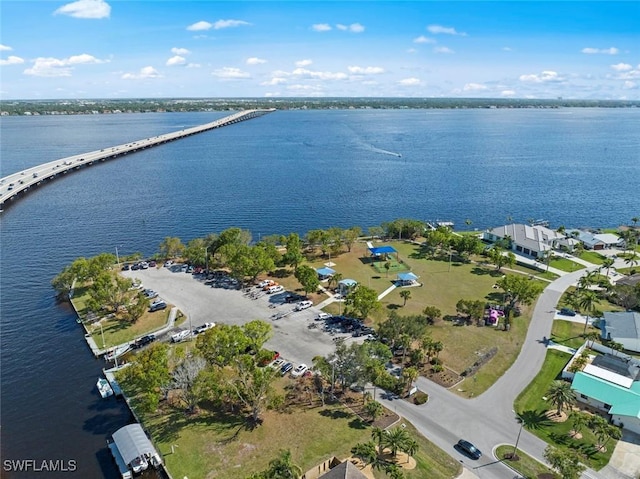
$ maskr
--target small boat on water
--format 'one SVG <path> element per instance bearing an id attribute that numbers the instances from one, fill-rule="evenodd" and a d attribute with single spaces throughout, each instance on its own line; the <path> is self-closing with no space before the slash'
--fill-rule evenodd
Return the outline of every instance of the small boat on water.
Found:
<path id="1" fill-rule="evenodd" d="M 105 356 L 105 360 L 110 361 L 114 361 L 118 358 L 123 355 L 130 350 L 131 350 L 131 346 L 127 343 L 119 346 L 109 351 Z"/>
<path id="2" fill-rule="evenodd" d="M 113 395 L 115 393 L 114 392 L 108 380 L 104 378 L 99 378 L 97 382 L 97 387 L 100 394 L 102 398 L 106 398 Z"/>

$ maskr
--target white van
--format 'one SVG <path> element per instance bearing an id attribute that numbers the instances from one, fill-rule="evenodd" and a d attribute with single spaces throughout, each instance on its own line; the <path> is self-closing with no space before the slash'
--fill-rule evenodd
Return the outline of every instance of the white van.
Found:
<path id="1" fill-rule="evenodd" d="M 267 291 L 268 294 L 280 293 L 280 292 L 284 291 L 284 288 L 280 285 L 273 285 L 268 288 Z"/>

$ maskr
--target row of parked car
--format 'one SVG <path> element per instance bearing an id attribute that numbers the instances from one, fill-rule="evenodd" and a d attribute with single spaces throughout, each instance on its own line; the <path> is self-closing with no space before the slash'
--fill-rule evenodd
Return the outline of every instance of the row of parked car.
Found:
<path id="1" fill-rule="evenodd" d="M 281 358 L 277 358 L 267 367 L 269 367 L 280 372 L 281 375 L 284 376 L 290 372 L 291 377 L 296 378 L 303 376 L 309 376 L 312 374 L 311 371 L 306 364 L 302 363 L 294 368 L 293 364 L 290 362 L 288 362 Z"/>

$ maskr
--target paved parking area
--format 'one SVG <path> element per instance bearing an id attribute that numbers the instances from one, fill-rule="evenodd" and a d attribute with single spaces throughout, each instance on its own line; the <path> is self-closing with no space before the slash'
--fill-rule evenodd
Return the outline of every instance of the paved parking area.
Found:
<path id="1" fill-rule="evenodd" d="M 259 319 L 272 323 L 274 336 L 266 343 L 265 347 L 279 351 L 282 357 L 296 365 L 303 362 L 311 367 L 313 356 L 325 356 L 333 352 L 335 347 L 334 337 L 322 331 L 323 322 L 314 321 L 320 311 L 314 307 L 289 314 L 278 320 L 271 319 L 275 314 L 292 312 L 294 304 L 283 304 L 285 293 L 274 295 L 265 294 L 256 299 L 252 299 L 239 290 L 231 290 L 204 285 L 204 280 L 198 279 L 192 275 L 163 267 L 158 269 L 152 268 L 145 270 L 123 271 L 122 276 L 140 279 L 145 287 L 157 291 L 160 297 L 175 305 L 191 319 L 181 327 L 192 329 L 207 322 L 242 325 L 252 320 Z M 316 323 L 318 328 L 311 329 L 307 326 Z M 347 341 L 363 340 L 347 337 Z M 259 291 L 256 287 L 252 290 Z"/>

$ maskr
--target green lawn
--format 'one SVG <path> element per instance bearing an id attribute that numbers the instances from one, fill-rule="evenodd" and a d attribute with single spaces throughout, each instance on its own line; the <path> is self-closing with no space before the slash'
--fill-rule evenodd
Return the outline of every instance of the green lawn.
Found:
<path id="1" fill-rule="evenodd" d="M 583 336 L 584 324 L 563 320 L 554 320 L 552 328 L 551 336 L 554 342 L 575 349 L 579 348 L 585 341 Z M 592 331 L 596 331 L 596 329 L 590 326 L 587 329 L 587 333 Z"/>
<path id="2" fill-rule="evenodd" d="M 581 264 L 577 263 L 566 258 L 562 258 L 554 257 L 550 262 L 550 267 L 551 267 L 567 272 L 572 272 L 577 271 L 585 267 Z"/>
<path id="3" fill-rule="evenodd" d="M 171 306 L 166 309 L 151 313 L 147 311 L 139 320 L 134 323 L 125 320 L 111 319 L 101 321 L 102 325 L 102 330 L 99 323 L 87 324 L 87 329 L 99 347 L 103 347 L 103 335 L 104 339 L 105 347 L 112 347 L 129 341 L 160 328 L 166 324 L 170 312 Z"/>
<path id="4" fill-rule="evenodd" d="M 543 474 L 552 474 L 549 477 L 560 479 L 560 476 L 550 469 L 522 451 L 518 450 L 517 455 L 519 459 L 516 462 L 507 458 L 514 452 L 514 445 L 501 445 L 496 450 L 496 454 L 497 458 L 520 473 L 520 475 L 526 479 L 536 479 Z"/>
<path id="5" fill-rule="evenodd" d="M 162 413 L 143 416 L 143 420 L 173 477 L 215 477 L 219 479 L 241 479 L 255 472 L 265 469 L 270 461 L 275 458 L 280 450 L 291 449 L 293 462 L 306 471 L 334 456 L 343 459 L 349 457 L 351 448 L 357 443 L 371 440 L 371 427 L 339 403 L 322 406 L 318 403 L 314 406 L 303 405 L 289 406 L 285 412 L 265 411 L 262 424 L 256 428 L 249 428 L 242 413 L 236 415 L 204 409 L 197 415 L 189 416 L 182 411 L 165 406 Z M 457 462 L 418 433 L 411 424 L 405 422 L 407 429 L 419 443 L 420 449 L 415 458 L 418 464 L 416 470 L 408 473 L 406 477 L 428 477 L 438 479 L 452 479 L 460 473 L 460 467 Z M 277 384 L 280 389 L 289 379 L 283 379 Z"/>
<path id="6" fill-rule="evenodd" d="M 580 259 L 587 261 L 593 264 L 599 265 L 603 264 L 603 262 L 605 258 L 604 256 L 594 251 L 588 251 L 584 250 L 579 256 Z"/>
<path id="7" fill-rule="evenodd" d="M 541 271 L 535 268 L 533 268 L 523 264 L 515 264 L 511 269 L 530 275 L 534 275 L 536 277 L 546 279 L 552 281 L 560 276 L 550 271 L 544 271 L 546 270 Z"/>
<path id="8" fill-rule="evenodd" d="M 597 451 L 595 447 L 596 437 L 588 430 L 583 430 L 583 439 L 575 439 L 569 436 L 571 428 L 571 420 L 557 423 L 548 420 L 544 415 L 546 411 L 555 408 L 543 398 L 552 382 L 560 377 L 560 373 L 570 358 L 570 355 L 556 350 L 548 350 L 544 363 L 539 373 L 534 379 L 517 398 L 514 405 L 517 412 L 524 416 L 528 416 L 533 424 L 529 431 L 556 447 L 572 449 L 580 453 L 584 463 L 597 470 L 601 469 L 608 463 L 616 443 L 612 440 L 608 443 L 606 452 Z"/>

